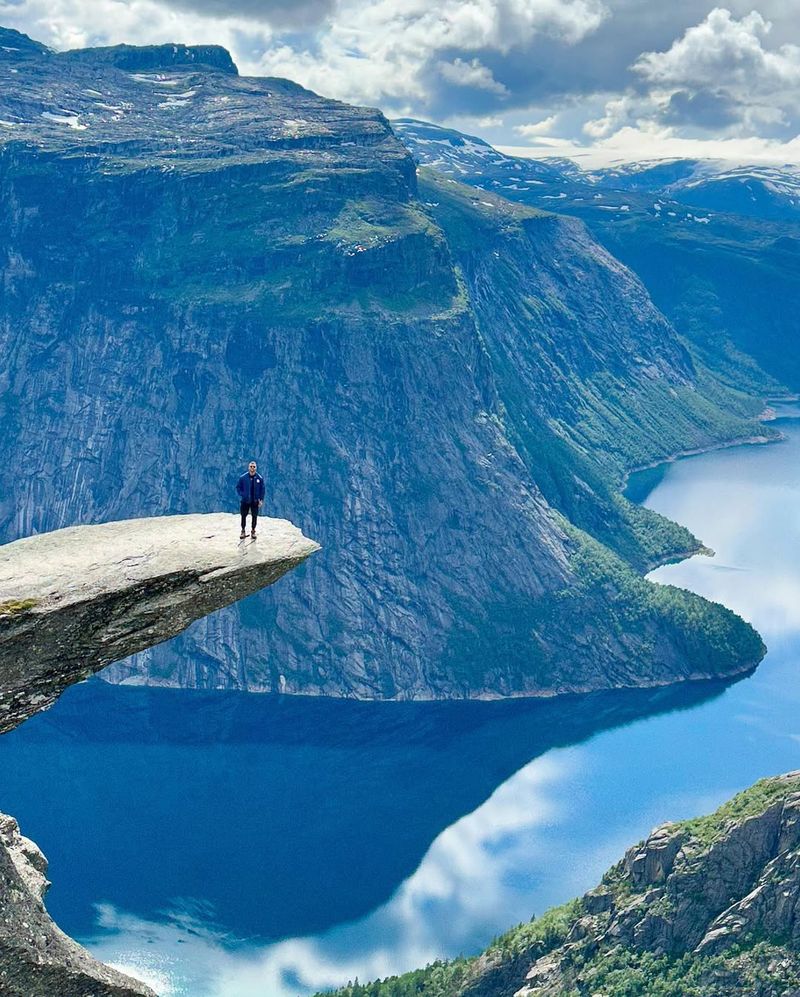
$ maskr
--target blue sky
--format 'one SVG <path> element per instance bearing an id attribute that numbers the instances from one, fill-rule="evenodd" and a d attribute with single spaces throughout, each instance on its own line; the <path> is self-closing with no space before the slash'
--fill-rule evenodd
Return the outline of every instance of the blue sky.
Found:
<path id="1" fill-rule="evenodd" d="M 719 7 L 693 0 L 428 0 L 0 0 L 0 23 L 22 30 L 57 49 L 99 44 L 160 42 L 221 43 L 230 49 L 243 74 L 287 76 L 327 96 L 379 106 L 388 114 L 420 117 L 474 132 L 502 147 L 531 155 L 568 154 L 589 163 L 679 155 L 723 156 L 739 160 L 800 161 L 800 20 L 787 0 L 731 0 Z"/>

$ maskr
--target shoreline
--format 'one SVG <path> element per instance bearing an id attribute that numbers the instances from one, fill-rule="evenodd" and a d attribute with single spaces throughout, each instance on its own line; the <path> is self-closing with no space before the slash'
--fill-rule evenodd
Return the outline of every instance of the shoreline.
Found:
<path id="1" fill-rule="evenodd" d="M 758 446 L 781 442 L 787 440 L 787 434 L 779 430 L 774 430 L 774 435 L 753 435 L 720 442 L 697 448 L 677 452 L 667 457 L 642 465 L 638 465 L 625 472 L 620 490 L 623 497 L 637 505 L 643 505 L 646 497 L 638 501 L 628 498 L 626 493 L 633 475 L 674 463 L 682 459 L 740 446 Z M 699 540 L 696 548 L 677 552 L 648 563 L 644 576 L 660 567 L 670 564 L 676 564 L 695 556 L 715 557 L 717 553 Z M 765 407 L 757 418 L 764 423 L 774 422 L 784 417 L 773 408 L 771 404 L 792 403 L 800 401 L 800 395 L 777 396 L 764 398 Z"/>
<path id="2" fill-rule="evenodd" d="M 701 455 L 721 450 L 740 446 L 763 445 L 781 442 L 787 438 L 785 433 L 778 430 L 775 435 L 756 435 L 723 441 L 705 446 L 677 452 L 669 456 L 644 464 L 633 467 L 625 472 L 620 490 L 624 498 L 631 476 L 642 471 L 651 470 L 663 465 L 670 464 L 684 458 Z M 776 413 L 760 418 L 765 422 L 776 421 L 779 417 Z"/>

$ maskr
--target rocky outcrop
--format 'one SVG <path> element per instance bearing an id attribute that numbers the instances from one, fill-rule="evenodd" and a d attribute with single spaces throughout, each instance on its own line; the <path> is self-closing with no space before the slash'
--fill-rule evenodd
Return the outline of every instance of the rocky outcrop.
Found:
<path id="1" fill-rule="evenodd" d="M 48 707 L 66 687 L 116 660 L 176 635 L 194 621 L 272 583 L 320 548 L 287 521 L 261 518 L 258 539 L 237 542 L 238 520 L 231 515 L 213 514 L 142 519 L 71 528 L 20 540 L 0 548 L 0 734 L 13 728 L 29 716 Z M 37 847 L 21 835 L 15 820 L 0 813 L 0 994 L 16 997 L 145 997 L 153 991 L 96 961 L 55 927 L 44 907 L 46 860 Z"/>
<path id="2" fill-rule="evenodd" d="M 45 910 L 43 898 L 50 883 L 46 880 L 47 861 L 37 846 L 20 834 L 17 821 L 0 813 L 0 992 L 6 997 L 135 997 L 156 997 L 149 987 L 97 961 L 56 927 Z"/>
<path id="3" fill-rule="evenodd" d="M 0 733 L 12 729 L 27 717 L 51 705 L 65 687 L 125 657 L 173 637 L 192 622 L 269 585 L 320 548 L 287 521 L 261 518 L 258 539 L 237 542 L 238 520 L 232 515 L 212 514 L 141 519 L 70 528 L 19 540 L 0 548 Z"/>
<path id="4" fill-rule="evenodd" d="M 151 72 L 167 69 L 210 69 L 237 76 L 237 69 L 228 50 L 216 45 L 202 45 L 190 46 L 179 44 L 136 46 L 121 44 L 115 46 L 73 50 L 57 55 L 53 52 L 53 57 L 96 65 L 105 63 L 128 71 Z"/>
<path id="5" fill-rule="evenodd" d="M 517 997 L 554 997 L 570 992 L 586 993 L 589 983 L 610 997 L 619 991 L 599 983 L 598 974 L 613 975 L 614 952 L 622 951 L 629 976 L 646 973 L 640 966 L 644 957 L 661 960 L 659 974 L 666 979 L 682 959 L 680 972 L 703 984 L 704 995 L 767 993 L 786 994 L 788 976 L 800 970 L 800 772 L 760 783 L 706 819 L 662 826 L 640 845 L 630 850 L 621 863 L 609 872 L 601 886 L 585 897 L 562 945 L 533 962 Z M 764 990 L 757 979 L 769 961 L 783 961 L 781 970 L 772 969 L 774 990 Z"/>
<path id="6" fill-rule="evenodd" d="M 435 992 L 440 997 L 621 997 L 634 993 L 652 995 L 700 994 L 707 997 L 795 997 L 800 991 L 800 771 L 757 783 L 708 817 L 660 826 L 607 873 L 600 885 L 585 896 L 509 932 L 478 957 L 438 966 L 413 974 L 414 993 Z M 404 978 L 369 985 L 366 991 L 345 987 L 342 997 L 381 997 L 408 992 Z"/>

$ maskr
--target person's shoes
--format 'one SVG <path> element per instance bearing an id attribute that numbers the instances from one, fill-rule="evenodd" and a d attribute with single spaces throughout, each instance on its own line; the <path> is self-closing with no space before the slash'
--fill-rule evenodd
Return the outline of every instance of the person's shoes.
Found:
<path id="1" fill-rule="evenodd" d="M 244 539 L 246 538 L 246 534 L 244 530 L 242 530 L 240 534 L 240 539 Z"/>
<path id="2" fill-rule="evenodd" d="M 251 534 L 250 535 L 252 539 L 255 539 L 256 537 L 256 532 L 255 530 L 251 530 Z"/>

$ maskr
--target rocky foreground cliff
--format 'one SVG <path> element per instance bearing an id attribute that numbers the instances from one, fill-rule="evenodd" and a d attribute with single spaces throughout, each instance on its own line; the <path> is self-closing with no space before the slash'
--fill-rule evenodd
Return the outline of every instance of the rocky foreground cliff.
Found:
<path id="1" fill-rule="evenodd" d="M 613 867 L 594 891 L 502 936 L 484 954 L 472 959 L 461 959 L 379 982 L 342 988 L 341 997 L 601 997 L 627 997 L 636 993 L 652 997 L 796 997 L 800 992 L 800 772 L 759 782 L 709 816 L 661 826 Z"/>
<path id="2" fill-rule="evenodd" d="M 84 678 L 113 661 L 174 636 L 198 618 L 268 586 L 320 548 L 285 520 L 261 519 L 258 539 L 238 542 L 238 519 L 230 514 L 173 516 L 70 528 L 18 541 L 0 548 L 0 733 L 10 730 L 32 714 L 49 707 L 66 686 Z M 37 847 L 21 835 L 15 820 L 0 813 L 0 994 L 18 997 L 154 997 L 150 989 L 97 962 L 53 924 L 44 907 L 47 862 Z"/>
<path id="3" fill-rule="evenodd" d="M 115 666 L 104 676 L 119 681 L 391 699 L 546 695 L 743 673 L 761 658 L 763 645 L 742 620 L 693 596 L 651 586 L 638 575 L 646 566 L 699 547 L 687 531 L 625 501 L 617 492 L 625 468 L 672 453 L 758 432 L 759 401 L 726 388 L 698 366 L 633 275 L 597 246 L 580 226 L 431 178 L 419 184 L 412 159 L 379 112 L 326 100 L 286 80 L 241 78 L 223 49 L 171 46 L 54 52 L 14 32 L 4 32 L 0 49 L 0 352 L 0 535 L 8 540 L 42 530 L 137 515 L 235 507 L 234 478 L 253 456 L 266 476 L 270 513 L 297 519 L 331 554 L 288 582 L 278 601 L 267 594 L 195 627 L 188 636 Z"/>
<path id="4" fill-rule="evenodd" d="M 18 823 L 12 818 L 0 813 L 0 993 L 8 997 L 139 997 L 156 997 L 149 987 L 95 960 L 80 946 L 58 929 L 46 912 L 43 900 L 49 884 L 46 878 L 47 862 L 39 847 L 20 834 Z"/>
<path id="5" fill-rule="evenodd" d="M 69 528 L 28 538 L 0 547 L 0 735 L 51 704 L 66 687 L 129 655 L 170 639 L 196 620 L 268 586 L 320 548 L 287 521 L 261 518 L 258 540 L 237 541 L 238 519 L 232 515 L 210 514 L 132 520 Z"/>

